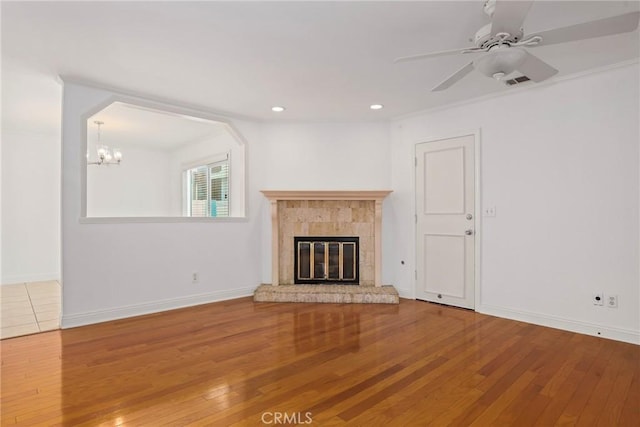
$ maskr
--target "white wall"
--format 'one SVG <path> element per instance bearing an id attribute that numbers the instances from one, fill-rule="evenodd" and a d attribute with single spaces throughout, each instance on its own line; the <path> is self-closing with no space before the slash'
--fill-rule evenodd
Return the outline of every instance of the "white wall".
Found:
<path id="1" fill-rule="evenodd" d="M 250 168 L 251 175 L 259 184 L 259 190 L 379 190 L 391 188 L 391 175 L 389 165 L 390 148 L 389 143 L 389 125 L 385 123 L 355 123 L 345 124 L 326 123 L 322 124 L 263 124 L 260 128 L 260 137 L 251 147 L 255 159 L 263 164 L 262 174 L 257 175 L 255 168 Z M 389 212 L 390 203 L 387 198 L 383 206 L 383 264 L 382 268 L 383 284 L 393 284 L 391 234 Z M 265 198 L 262 204 L 262 237 L 263 249 L 262 280 L 266 283 L 271 283 L 271 224 L 270 209 Z"/>
<path id="2" fill-rule="evenodd" d="M 263 149 L 261 158 L 268 166 L 261 180 L 263 189 L 296 189 L 315 190 L 338 189 L 387 189 L 390 184 L 390 174 L 388 158 L 390 153 L 388 123 L 350 123 L 348 124 L 266 124 L 262 126 L 260 145 Z"/>
<path id="3" fill-rule="evenodd" d="M 130 146 L 121 144 L 121 149 L 125 157 L 120 165 L 87 165 L 87 217 L 136 217 L 171 216 L 170 184 L 170 154 L 166 151 Z"/>
<path id="4" fill-rule="evenodd" d="M 62 91 L 60 84 L 47 73 L 15 59 L 3 51 L 1 76 L 2 130 L 0 145 L 2 153 L 1 190 L 1 211 L 2 215 L 0 235 L 1 245 L 1 284 L 60 279 L 60 169 L 61 153 L 60 116 L 61 107 L 59 102 Z M 32 197 L 26 197 L 26 188 L 31 193 Z"/>
<path id="5" fill-rule="evenodd" d="M 3 123 L 2 132 L 2 284 L 60 279 L 60 136 L 53 134 L 11 129 L 9 123 Z"/>
<path id="6" fill-rule="evenodd" d="M 81 219 L 83 151 L 81 137 L 82 117 L 114 95 L 110 92 L 65 81 L 63 98 L 62 241 L 63 310 L 62 325 L 67 327 L 240 296 L 249 295 L 260 282 L 261 249 L 256 212 L 249 218 L 228 222 L 197 221 L 181 218 L 170 221 L 141 223 L 133 222 L 93 222 Z M 249 205 L 257 206 L 261 201 L 254 184 L 249 182 L 251 193 Z M 251 124 L 242 124 L 249 138 L 255 135 Z M 199 272 L 199 284 L 191 284 L 192 272 Z"/>
<path id="7" fill-rule="evenodd" d="M 395 270 L 395 285 L 407 291 L 413 290 L 415 265 L 413 156 L 415 144 L 442 137 L 455 136 L 480 129 L 481 137 L 482 204 L 497 206 L 497 216 L 482 220 L 481 297 L 477 309 L 482 312 L 640 343 L 639 246 L 639 119 L 639 70 L 636 64 L 574 79 L 513 92 L 507 95 L 422 114 L 395 122 L 392 128 L 393 208 L 395 216 L 396 256 L 411 260 L 408 264 Z M 619 295 L 618 309 L 592 306 L 591 299 L 594 292 Z"/>

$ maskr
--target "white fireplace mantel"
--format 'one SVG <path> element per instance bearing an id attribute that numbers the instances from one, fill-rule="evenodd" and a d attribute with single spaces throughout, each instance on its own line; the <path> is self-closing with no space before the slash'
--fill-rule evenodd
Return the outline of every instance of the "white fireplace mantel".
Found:
<path id="1" fill-rule="evenodd" d="M 381 273 L 382 257 L 382 202 L 393 190 L 351 190 L 347 191 L 299 190 L 263 190 L 261 191 L 270 202 L 271 206 L 272 241 L 272 285 L 275 286 L 280 284 L 279 268 L 279 224 L 278 201 L 295 200 L 323 200 L 370 201 L 375 201 L 374 231 L 374 280 L 375 286 L 382 286 L 382 277 Z"/>

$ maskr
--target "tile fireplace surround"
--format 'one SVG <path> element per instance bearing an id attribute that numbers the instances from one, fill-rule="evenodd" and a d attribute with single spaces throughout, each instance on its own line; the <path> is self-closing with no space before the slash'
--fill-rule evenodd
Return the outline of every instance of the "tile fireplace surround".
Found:
<path id="1" fill-rule="evenodd" d="M 293 284 L 294 279 L 293 264 L 293 236 L 360 236 L 360 284 L 381 286 L 381 247 L 382 201 L 392 191 L 388 190 L 376 191 L 271 191 L 265 190 L 261 192 L 271 201 L 272 239 L 272 286 Z"/>

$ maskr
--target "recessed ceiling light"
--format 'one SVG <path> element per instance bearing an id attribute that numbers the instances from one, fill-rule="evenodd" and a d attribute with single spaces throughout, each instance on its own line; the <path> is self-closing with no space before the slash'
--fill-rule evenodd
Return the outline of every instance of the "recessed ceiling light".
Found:
<path id="1" fill-rule="evenodd" d="M 273 112 L 281 112 L 285 111 L 285 107 L 279 106 L 274 106 L 271 108 Z"/>
<path id="2" fill-rule="evenodd" d="M 383 105 L 381 104 L 372 104 L 371 106 L 370 104 L 370 109 L 375 110 L 379 110 L 383 108 Z"/>

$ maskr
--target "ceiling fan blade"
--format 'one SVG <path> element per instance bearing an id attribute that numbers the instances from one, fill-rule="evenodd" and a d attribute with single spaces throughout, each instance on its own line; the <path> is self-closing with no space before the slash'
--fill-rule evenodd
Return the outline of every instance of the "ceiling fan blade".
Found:
<path id="1" fill-rule="evenodd" d="M 542 38 L 538 46 L 568 42 L 611 35 L 634 31 L 638 26 L 640 16 L 640 12 L 634 12 L 625 14 L 570 26 L 540 32 L 534 34 Z"/>
<path id="2" fill-rule="evenodd" d="M 474 47 L 465 48 L 450 50 L 419 54 L 396 58 L 393 62 L 395 63 L 426 59 L 429 58 L 444 56 L 455 54 L 474 53 L 480 53 L 485 51 L 485 49 Z"/>
<path id="3" fill-rule="evenodd" d="M 468 74 L 474 69 L 473 62 L 470 62 L 456 72 L 438 85 L 430 91 L 440 91 L 444 90 L 448 88 L 460 80 Z"/>
<path id="4" fill-rule="evenodd" d="M 548 79 L 557 73 L 559 71 L 537 57 L 527 52 L 527 55 L 523 63 L 517 67 L 517 70 L 533 81 L 538 82 Z"/>
<path id="5" fill-rule="evenodd" d="M 495 35 L 495 34 L 503 32 L 512 35 L 516 35 L 521 32 L 522 26 L 528 12 L 534 0 L 522 1 L 504 1 L 497 0 L 495 6 L 495 10 L 492 17 L 491 33 Z"/>

